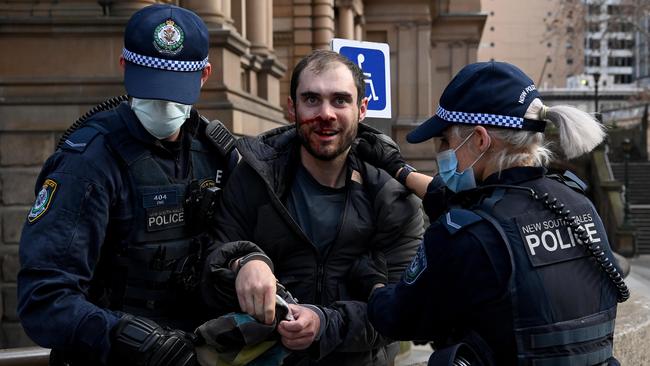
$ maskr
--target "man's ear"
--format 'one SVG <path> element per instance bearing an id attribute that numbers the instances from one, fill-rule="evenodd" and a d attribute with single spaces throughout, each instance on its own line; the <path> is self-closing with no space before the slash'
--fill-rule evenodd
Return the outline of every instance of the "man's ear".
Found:
<path id="1" fill-rule="evenodd" d="M 368 104 L 368 97 L 364 97 L 361 102 L 361 103 L 359 107 L 359 120 L 360 122 L 364 120 L 366 116 Z"/>
<path id="2" fill-rule="evenodd" d="M 202 71 L 201 80 L 201 86 L 203 86 L 208 79 L 212 72 L 212 68 L 210 63 L 208 61 Z"/>
<path id="3" fill-rule="evenodd" d="M 295 106 L 290 96 L 288 97 L 287 98 L 287 111 L 289 119 L 290 122 L 295 123 L 296 123 Z"/>
<path id="4" fill-rule="evenodd" d="M 125 65 L 126 61 L 122 55 L 121 55 L 119 59 L 119 63 L 123 71 L 125 69 Z"/>

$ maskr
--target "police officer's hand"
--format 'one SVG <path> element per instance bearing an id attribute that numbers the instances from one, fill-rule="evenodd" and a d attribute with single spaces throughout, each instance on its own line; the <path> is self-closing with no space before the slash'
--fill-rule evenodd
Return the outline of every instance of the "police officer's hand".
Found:
<path id="1" fill-rule="evenodd" d="M 112 344 L 108 363 L 118 365 L 157 366 L 198 366 L 194 349 L 194 342 L 196 338 L 194 334 L 162 327 L 148 319 L 126 314 L 111 331 L 111 340 Z"/>
<path id="2" fill-rule="evenodd" d="M 363 132 L 358 135 L 358 142 L 356 146 L 357 155 L 363 160 L 378 168 L 382 169 L 395 178 L 399 170 L 406 164 L 396 143 L 389 137 L 381 133 Z"/>
<path id="3" fill-rule="evenodd" d="M 302 350 L 308 348 L 315 340 L 320 331 L 320 317 L 311 309 L 307 307 L 293 304 L 289 304 L 289 307 L 295 320 L 287 320 L 280 322 L 277 328 L 278 332 L 281 336 L 281 341 L 284 346 L 292 350 Z"/>
<path id="4" fill-rule="evenodd" d="M 348 288 L 352 296 L 357 299 L 365 301 L 369 298 L 376 285 L 385 285 L 388 281 L 387 275 L 388 271 L 384 254 L 380 251 L 373 251 L 363 255 L 354 262 L 348 273 L 347 278 Z"/>
<path id="5" fill-rule="evenodd" d="M 273 324 L 275 318 L 276 286 L 276 279 L 271 269 L 267 263 L 261 260 L 252 260 L 247 262 L 242 266 L 238 268 L 238 272 L 235 283 L 239 304 L 242 311 L 251 315 L 261 322 L 268 324 Z"/>

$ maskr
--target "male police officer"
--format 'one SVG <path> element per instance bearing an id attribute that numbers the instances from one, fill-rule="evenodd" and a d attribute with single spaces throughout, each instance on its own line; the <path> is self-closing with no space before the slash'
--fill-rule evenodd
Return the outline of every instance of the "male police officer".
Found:
<path id="1" fill-rule="evenodd" d="M 170 5 L 152 5 L 135 13 L 126 25 L 124 50 L 120 62 L 125 72 L 125 85 L 131 99 L 114 109 L 93 115 L 83 127 L 75 131 L 45 164 L 36 184 L 37 197 L 24 226 L 20 249 L 21 269 L 18 276 L 18 312 L 27 334 L 41 346 L 52 348 L 52 363 L 79 365 L 192 365 L 196 362 L 192 343 L 186 333 L 207 319 L 193 294 L 196 279 L 193 262 L 199 259 L 203 244 L 188 217 L 193 211 L 186 199 L 188 191 L 223 186 L 229 166 L 236 160 L 236 153 L 217 149 L 205 135 L 206 123 L 191 106 L 197 101 L 201 87 L 210 75 L 208 31 L 201 19 L 190 11 Z"/>

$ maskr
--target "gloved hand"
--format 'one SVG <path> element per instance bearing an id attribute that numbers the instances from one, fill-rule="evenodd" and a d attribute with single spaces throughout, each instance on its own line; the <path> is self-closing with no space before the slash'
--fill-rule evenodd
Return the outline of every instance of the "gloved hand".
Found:
<path id="1" fill-rule="evenodd" d="M 148 319 L 127 314 L 123 316 L 111 332 L 111 340 L 112 344 L 109 356 L 109 364 L 122 365 L 151 366 L 198 366 L 194 349 L 194 343 L 196 335 L 179 330 L 174 330 L 162 327 Z"/>
<path id="2" fill-rule="evenodd" d="M 389 137 L 378 132 L 361 132 L 358 136 L 358 143 L 356 146 L 357 155 L 363 160 L 374 166 L 387 172 L 392 177 L 396 178 L 398 171 L 407 164 L 404 160 L 396 143 Z"/>
<path id="3" fill-rule="evenodd" d="M 384 254 L 380 251 L 373 251 L 363 255 L 354 262 L 348 273 L 347 279 L 349 291 L 353 297 L 365 301 L 369 298 L 374 286 L 378 284 L 387 284 L 388 280 L 387 275 L 388 271 Z"/>

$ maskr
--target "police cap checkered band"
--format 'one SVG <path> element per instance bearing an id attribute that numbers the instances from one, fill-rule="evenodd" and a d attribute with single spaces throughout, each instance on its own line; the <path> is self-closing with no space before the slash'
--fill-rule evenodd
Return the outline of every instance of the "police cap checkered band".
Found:
<path id="1" fill-rule="evenodd" d="M 458 72 L 444 90 L 441 96 L 436 114 L 407 134 L 407 141 L 411 143 L 422 142 L 430 138 L 442 136 L 444 130 L 455 124 L 481 125 L 494 127 L 537 132 L 543 132 L 547 123 L 539 120 L 533 120 L 525 118 L 526 112 L 532 101 L 540 97 L 534 83 L 525 73 L 515 66 L 507 63 L 491 61 L 471 64 L 466 66 Z"/>
<path id="2" fill-rule="evenodd" d="M 544 132 L 546 124 L 544 121 L 539 121 L 527 119 L 519 117 L 482 113 L 472 113 L 453 111 L 449 111 L 440 106 L 438 106 L 436 113 L 438 117 L 446 121 L 454 123 L 463 123 L 481 125 L 490 125 L 498 127 L 510 128 L 538 132 Z"/>
<path id="3" fill-rule="evenodd" d="M 172 71 L 189 72 L 196 72 L 204 69 L 208 61 L 207 57 L 201 61 L 191 61 L 173 60 L 165 59 L 142 55 L 130 51 L 123 47 L 123 56 L 125 60 L 141 66 L 152 68 Z"/>
<path id="4" fill-rule="evenodd" d="M 481 113 L 470 113 L 453 111 L 449 111 L 440 106 L 439 106 L 436 113 L 440 118 L 451 122 L 484 125 L 490 125 L 513 128 L 522 128 L 524 118 L 517 117 Z"/>

